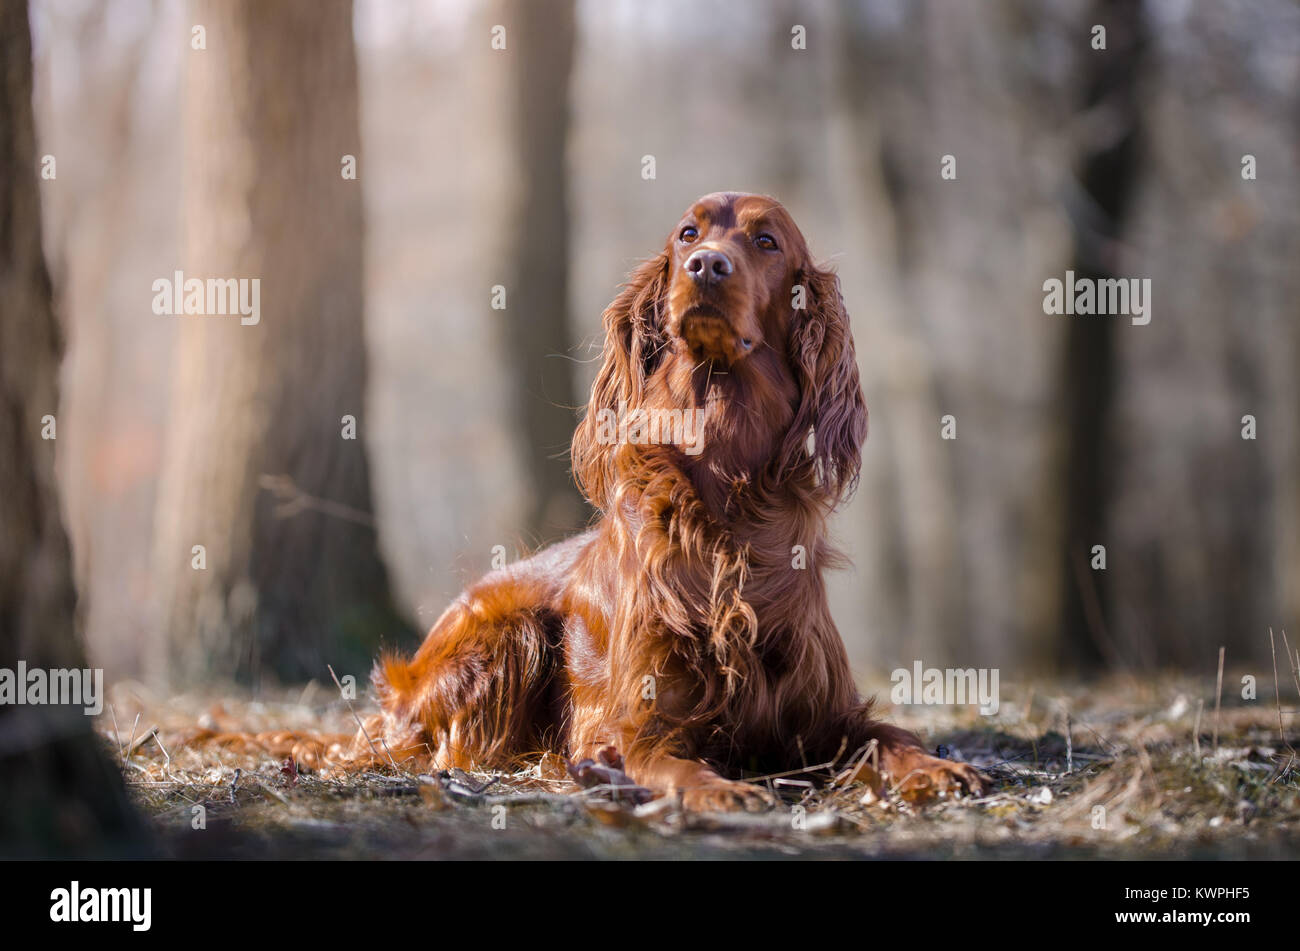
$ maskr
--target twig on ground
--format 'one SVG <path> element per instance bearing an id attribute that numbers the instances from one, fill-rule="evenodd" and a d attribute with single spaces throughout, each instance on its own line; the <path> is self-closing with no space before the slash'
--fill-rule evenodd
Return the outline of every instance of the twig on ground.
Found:
<path id="1" fill-rule="evenodd" d="M 134 750 L 134 740 L 141 714 L 137 712 L 134 722 L 130 738 L 127 747 L 128 751 L 127 755 L 130 755 Z"/>
<path id="2" fill-rule="evenodd" d="M 378 758 L 379 752 L 350 700 L 346 695 L 338 678 L 331 665 L 327 664 L 328 669 L 352 715 L 370 747 L 372 753 Z M 385 743 L 384 750 L 394 770 L 400 771 Z"/>
<path id="3" fill-rule="evenodd" d="M 1067 710 L 1066 717 L 1066 734 L 1067 756 L 1067 774 L 1071 774 L 1074 772 L 1073 765 L 1072 722 L 1071 717 Z"/>
<path id="4" fill-rule="evenodd" d="M 1297 649 L 1297 653 L 1293 656 L 1289 646 L 1286 630 L 1282 630 L 1282 635 L 1284 643 L 1284 650 L 1293 675 L 1298 697 L 1300 697 L 1300 648 Z"/>
<path id="5" fill-rule="evenodd" d="M 166 772 L 170 769 L 171 759 L 170 755 L 162 743 L 159 734 L 158 728 L 154 727 L 146 738 L 152 737 L 165 757 L 164 770 Z"/>
<path id="6" fill-rule="evenodd" d="M 1203 699 L 1198 699 L 1197 713 L 1194 724 L 1193 737 L 1195 754 L 1198 764 L 1201 759 L 1199 740 L 1199 728 L 1203 711 L 1204 704 Z"/>
<path id="7" fill-rule="evenodd" d="M 1276 709 L 1279 735 L 1279 742 L 1295 756 L 1295 751 L 1286 737 L 1280 701 L 1280 691 L 1277 668 L 1275 642 L 1272 626 L 1269 629 L 1274 681 L 1275 705 Z"/>
<path id="8" fill-rule="evenodd" d="M 113 722 L 114 740 L 119 748 L 119 757 L 121 762 L 125 767 L 125 752 L 120 739 L 120 734 L 117 723 L 113 704 L 109 704 L 111 717 Z"/>
<path id="9" fill-rule="evenodd" d="M 1220 714 L 1225 653 L 1225 647 L 1221 645 L 1219 653 L 1216 692 L 1215 721 L 1213 737 L 1213 751 L 1217 756 L 1219 745 Z"/>
<path id="10" fill-rule="evenodd" d="M 156 738 L 158 731 L 158 726 L 153 726 L 137 739 L 133 739 L 132 743 L 128 745 L 127 751 L 127 755 L 131 755 L 138 751 L 139 748 L 143 746 L 152 738 Z"/>

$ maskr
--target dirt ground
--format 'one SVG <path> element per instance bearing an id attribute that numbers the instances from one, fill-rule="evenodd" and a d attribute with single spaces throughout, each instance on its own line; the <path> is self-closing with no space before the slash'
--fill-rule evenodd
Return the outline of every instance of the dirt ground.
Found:
<path id="1" fill-rule="evenodd" d="M 268 696 L 154 696 L 139 684 L 119 684 L 99 725 L 137 804 L 155 826 L 164 854 L 177 857 L 474 859 L 593 858 L 1292 858 L 1300 856 L 1300 757 L 1289 684 L 1283 684 L 1280 712 L 1269 684 L 1255 701 L 1240 700 L 1228 687 L 1216 718 L 1213 682 L 1121 678 L 1085 687 L 1042 683 L 1004 686 L 999 714 L 983 718 L 972 708 L 886 707 L 891 721 L 919 731 L 931 748 L 981 767 L 995 779 L 987 796 L 917 804 L 851 779 L 851 764 L 812 764 L 780 777 L 756 777 L 779 803 L 765 814 L 687 814 L 670 798 L 636 806 L 612 802 L 606 788 L 580 789 L 553 756 L 513 773 L 416 773 L 389 768 L 331 775 L 307 770 L 254 745 L 192 740 L 200 730 L 353 732 L 357 721 L 331 684 Z M 373 709 L 364 699 L 352 705 L 362 718 Z"/>

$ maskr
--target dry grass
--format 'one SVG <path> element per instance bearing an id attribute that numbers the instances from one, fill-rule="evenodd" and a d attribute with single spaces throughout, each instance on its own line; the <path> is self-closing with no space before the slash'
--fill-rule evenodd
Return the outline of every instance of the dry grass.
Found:
<path id="1" fill-rule="evenodd" d="M 1294 738 L 1295 709 L 1266 695 L 1251 703 L 1224 696 L 1215 745 L 1214 680 L 1114 680 L 1085 689 L 1039 684 L 1007 689 L 997 717 L 928 708 L 901 708 L 894 719 L 989 772 L 997 780 L 991 795 L 918 805 L 835 778 L 835 770 L 812 768 L 760 779 L 780 804 L 767 813 L 740 815 L 688 814 L 670 799 L 633 807 L 612 803 L 605 789 L 580 790 L 552 758 L 513 773 L 412 774 L 389 768 L 332 776 L 299 773 L 263 750 L 186 742 L 198 726 L 257 731 L 280 729 L 350 733 L 356 728 L 350 710 L 323 686 L 272 701 L 184 696 L 163 701 L 130 684 L 119 689 L 101 723 L 138 805 L 151 816 L 167 851 L 179 856 L 515 858 L 830 857 L 1291 857 L 1300 843 L 1300 760 L 1279 734 L 1279 720 Z M 194 829 L 196 807 L 201 806 L 207 828 Z"/>

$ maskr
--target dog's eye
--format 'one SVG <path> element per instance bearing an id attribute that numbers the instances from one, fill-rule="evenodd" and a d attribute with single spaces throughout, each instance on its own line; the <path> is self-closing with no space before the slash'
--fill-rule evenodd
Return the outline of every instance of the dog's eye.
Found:
<path id="1" fill-rule="evenodd" d="M 685 226 L 678 237 L 684 243 L 692 243 L 698 238 L 699 234 L 698 230 L 692 226 Z"/>
<path id="2" fill-rule="evenodd" d="M 778 245 L 774 237 L 766 232 L 757 236 L 754 240 L 755 245 L 762 250 L 770 251 L 774 251 L 778 250 Z"/>

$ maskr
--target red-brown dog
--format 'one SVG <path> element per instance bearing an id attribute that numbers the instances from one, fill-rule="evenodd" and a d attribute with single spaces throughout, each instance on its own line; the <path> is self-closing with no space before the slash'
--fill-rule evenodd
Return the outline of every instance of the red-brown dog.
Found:
<path id="1" fill-rule="evenodd" d="M 547 749 L 580 761 L 615 746 L 632 780 L 657 793 L 681 791 L 688 808 L 754 808 L 767 801 L 762 788 L 734 779 L 739 770 L 780 771 L 854 754 L 876 741 L 880 768 L 905 790 L 983 790 L 985 778 L 970 766 L 927 756 L 915 735 L 877 721 L 854 687 L 845 650 L 829 611 L 822 571 L 837 562 L 826 536 L 826 517 L 855 485 L 868 422 L 849 325 L 835 276 L 812 263 L 803 235 L 777 200 L 755 195 L 719 192 L 696 201 L 674 229 L 663 251 L 638 267 L 604 315 L 604 359 L 571 450 L 576 479 L 601 516 L 591 530 L 481 579 L 445 610 L 412 660 L 384 657 L 374 672 L 389 750 L 431 753 L 434 767 L 502 767 Z"/>

